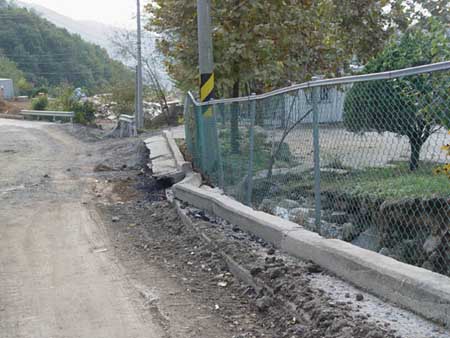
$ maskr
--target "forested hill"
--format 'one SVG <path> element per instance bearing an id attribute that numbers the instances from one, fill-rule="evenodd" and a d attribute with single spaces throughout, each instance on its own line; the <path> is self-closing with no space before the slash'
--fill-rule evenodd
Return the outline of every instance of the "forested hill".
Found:
<path id="1" fill-rule="evenodd" d="M 105 50 L 95 45 L 82 40 L 80 36 L 71 34 L 66 30 L 58 27 L 26 9 L 10 5 L 4 0 L 0 0 L 0 60 L 6 58 L 15 63 L 18 69 L 24 73 L 26 80 L 36 86 L 56 86 L 62 83 L 67 83 L 76 87 L 84 87 L 91 90 L 107 86 L 114 82 L 128 77 L 132 77 L 132 73 L 122 64 L 111 59 Z M 0 77 L 6 77 L 4 73 Z"/>

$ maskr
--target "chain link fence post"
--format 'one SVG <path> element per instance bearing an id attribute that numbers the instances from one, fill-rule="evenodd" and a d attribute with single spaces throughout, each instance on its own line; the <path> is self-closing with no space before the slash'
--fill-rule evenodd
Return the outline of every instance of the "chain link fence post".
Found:
<path id="1" fill-rule="evenodd" d="M 206 157 L 205 147 L 204 126 L 203 115 L 202 110 L 203 112 L 203 107 L 201 106 L 195 106 L 195 117 L 196 123 L 197 145 L 197 153 L 199 154 L 198 158 L 199 162 L 199 166 L 204 173 L 205 170 L 205 155 Z"/>
<path id="2" fill-rule="evenodd" d="M 224 176 L 223 165 L 219 135 L 218 126 L 217 115 L 217 109 L 221 110 L 222 113 L 223 106 L 219 105 L 219 107 L 217 107 L 214 103 L 211 107 L 213 115 L 214 127 L 214 137 L 215 135 L 214 144 L 214 150 L 216 153 L 216 159 L 215 159 L 217 167 L 218 173 L 218 183 L 220 188 L 223 189 L 225 184 L 224 181 Z"/>
<path id="3" fill-rule="evenodd" d="M 314 160 L 314 184 L 315 206 L 315 224 L 317 233 L 321 235 L 321 215 L 322 211 L 321 204 L 321 184 L 320 161 L 320 146 L 319 123 L 319 113 L 318 104 L 320 97 L 320 86 L 316 86 L 312 88 L 312 94 L 313 124 L 313 138 Z M 319 76 L 312 77 L 312 81 L 317 81 L 323 78 Z"/>
<path id="4" fill-rule="evenodd" d="M 250 99 L 250 118 L 249 141 L 249 162 L 247 178 L 247 189 L 246 204 L 251 207 L 252 203 L 253 183 L 254 148 L 254 130 L 256 110 L 256 95 L 257 94 L 253 93 Z"/>

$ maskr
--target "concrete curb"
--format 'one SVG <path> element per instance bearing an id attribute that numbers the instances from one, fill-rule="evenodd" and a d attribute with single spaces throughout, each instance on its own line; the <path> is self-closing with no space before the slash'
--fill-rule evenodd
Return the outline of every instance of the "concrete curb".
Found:
<path id="1" fill-rule="evenodd" d="M 166 130 L 162 132 L 165 139 L 166 139 L 170 150 L 174 158 L 177 168 L 181 171 L 186 174 L 192 171 L 192 167 L 191 163 L 184 160 L 184 157 L 176 143 L 174 138 L 173 137 L 173 132 L 170 130 Z"/>
<path id="2" fill-rule="evenodd" d="M 201 188 L 201 179 L 198 174 L 190 174 L 184 180 L 173 187 L 174 197 L 216 215 L 262 238 L 288 253 L 298 258 L 310 260 L 342 278 L 367 291 L 436 322 L 443 324 L 450 327 L 450 278 L 427 270 L 399 262 L 393 259 L 355 246 L 339 240 L 326 239 L 296 224 L 268 214 L 254 210 L 210 188 Z"/>

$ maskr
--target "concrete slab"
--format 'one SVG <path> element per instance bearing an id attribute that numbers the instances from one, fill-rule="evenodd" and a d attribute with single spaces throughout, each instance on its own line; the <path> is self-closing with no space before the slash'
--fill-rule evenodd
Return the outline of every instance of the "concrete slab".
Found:
<path id="1" fill-rule="evenodd" d="M 184 178 L 184 173 L 178 168 L 177 163 L 175 159 L 167 141 L 167 138 L 162 135 L 157 135 L 143 141 L 150 152 L 150 162 L 148 166 L 152 171 L 153 175 L 156 179 L 162 179 L 167 178 L 173 180 L 174 183 L 178 182 Z"/>

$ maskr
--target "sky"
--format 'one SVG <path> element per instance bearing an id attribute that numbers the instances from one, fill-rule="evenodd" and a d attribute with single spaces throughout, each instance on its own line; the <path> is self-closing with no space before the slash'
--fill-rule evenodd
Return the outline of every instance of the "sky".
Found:
<path id="1" fill-rule="evenodd" d="M 91 20 L 110 25 L 126 28 L 132 28 L 136 25 L 133 19 L 136 13 L 136 0 L 51 0 L 20 0 L 23 2 L 37 4 L 45 7 L 76 20 Z M 142 4 L 145 0 L 141 0 Z"/>

